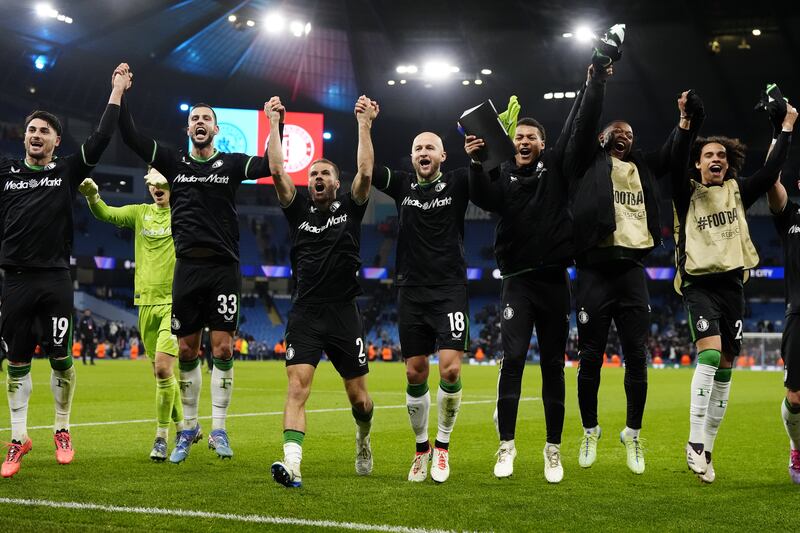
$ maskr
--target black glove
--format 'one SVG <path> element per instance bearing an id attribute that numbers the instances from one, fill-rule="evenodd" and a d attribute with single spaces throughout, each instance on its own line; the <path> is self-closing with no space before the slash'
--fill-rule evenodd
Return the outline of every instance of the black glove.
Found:
<path id="1" fill-rule="evenodd" d="M 782 130 L 782 124 L 787 112 L 786 100 L 782 95 L 777 85 L 773 83 L 768 85 L 766 89 L 761 91 L 761 97 L 755 107 L 755 111 L 766 111 L 773 128 L 773 138 L 777 138 Z"/>
<path id="2" fill-rule="evenodd" d="M 687 116 L 694 120 L 698 120 L 703 121 L 706 117 L 703 101 L 700 97 L 694 90 L 690 90 L 687 96 L 687 101 L 684 109 Z"/>
<path id="3" fill-rule="evenodd" d="M 621 46 L 624 40 L 625 32 L 625 24 L 616 24 L 606 31 L 602 38 L 598 39 L 595 47 L 593 51 L 592 62 L 596 69 L 604 69 L 613 63 L 620 60 L 622 55 Z"/>

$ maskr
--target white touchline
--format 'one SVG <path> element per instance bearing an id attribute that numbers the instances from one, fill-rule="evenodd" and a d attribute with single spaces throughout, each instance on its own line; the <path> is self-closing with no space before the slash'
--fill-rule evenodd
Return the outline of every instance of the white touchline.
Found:
<path id="1" fill-rule="evenodd" d="M 70 423 L 70 427 L 87 427 L 116 425 L 146 423 L 153 423 L 156 419 L 134 419 L 127 420 L 96 422 Z M 249 417 L 272 416 L 276 416 L 283 415 L 283 411 L 272 411 L 270 412 L 236 413 L 227 415 L 227 418 Z M 311 409 L 305 411 L 308 413 L 351 412 L 351 407 L 344 408 L 331 408 Z M 472 401 L 462 401 L 460 405 L 469 405 L 495 403 L 496 400 L 476 400 Z M 406 404 L 401 405 L 381 406 L 375 406 L 375 409 L 407 409 Z M 52 429 L 53 425 L 41 425 L 39 426 L 28 426 L 28 430 Z M 540 397 L 522 397 L 519 401 L 535 401 L 540 400 Z M 201 416 L 197 419 L 210 419 L 212 416 Z M 10 427 L 0 428 L 0 431 L 10 431 Z"/>
<path id="2" fill-rule="evenodd" d="M 252 523 L 328 528 L 335 528 L 359 531 L 376 531 L 396 533 L 451 533 L 447 530 L 430 529 L 352 522 L 341 522 L 329 520 L 318 520 L 250 514 L 219 513 L 180 509 L 172 509 L 148 507 L 133 507 L 77 502 L 64 502 L 35 499 L 0 498 L 0 504 L 96 511 L 115 513 L 125 513 L 213 519 Z"/>

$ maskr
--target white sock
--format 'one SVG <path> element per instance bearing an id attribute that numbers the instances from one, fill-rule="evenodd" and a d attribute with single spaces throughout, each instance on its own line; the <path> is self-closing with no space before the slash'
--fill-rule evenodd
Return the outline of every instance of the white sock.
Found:
<path id="1" fill-rule="evenodd" d="M 181 392 L 181 399 L 184 410 L 184 427 L 187 429 L 194 429 L 197 423 L 199 399 L 202 383 L 202 376 L 201 365 L 198 365 L 190 371 L 179 370 L 180 377 L 179 384 Z"/>
<path id="2" fill-rule="evenodd" d="M 449 443 L 451 433 L 455 424 L 460 407 L 462 396 L 462 390 L 453 393 L 445 391 L 440 386 L 437 393 L 438 415 L 438 430 L 436 440 L 442 443 Z"/>
<path id="3" fill-rule="evenodd" d="M 283 444 L 284 455 L 284 459 L 285 463 L 298 464 L 302 461 L 302 446 L 295 442 L 287 442 Z"/>
<path id="4" fill-rule="evenodd" d="M 704 451 L 712 453 L 716 437 L 727 407 L 730 391 L 731 381 L 724 382 L 714 380 L 713 386 L 708 405 L 704 428 Z"/>
<path id="5" fill-rule="evenodd" d="M 27 440 L 27 416 L 29 399 L 31 395 L 32 387 L 32 380 L 29 372 L 24 377 L 15 377 L 7 376 L 7 392 L 11 423 L 12 433 L 12 440 L 23 442 Z"/>
<path id="6" fill-rule="evenodd" d="M 72 366 L 66 370 L 51 370 L 51 390 L 53 394 L 55 406 L 55 413 L 54 432 L 64 429 L 69 430 L 69 424 L 71 408 L 76 382 L 75 368 Z"/>
<path id="7" fill-rule="evenodd" d="M 713 386 L 714 376 L 717 370 L 714 366 L 698 363 L 695 369 L 691 384 L 690 419 L 690 429 L 689 442 L 696 443 L 704 443 L 704 433 L 705 419 Z"/>
<path id="8" fill-rule="evenodd" d="M 367 437 L 370 433 L 372 424 L 372 416 L 368 421 L 360 420 L 354 416 L 354 420 L 356 424 L 357 428 L 357 433 L 356 435 L 357 439 L 362 440 Z"/>
<path id="9" fill-rule="evenodd" d="M 412 396 L 407 393 L 406 397 L 409 416 L 412 429 L 414 431 L 417 443 L 421 443 L 428 442 L 428 422 L 431 399 L 429 390 L 423 396 L 419 397 Z"/>
<path id="10" fill-rule="evenodd" d="M 790 440 L 790 445 L 792 450 L 800 449 L 800 413 L 792 413 L 787 406 L 788 400 L 784 399 L 781 405 L 781 412 L 785 427 Z"/>
<path id="11" fill-rule="evenodd" d="M 635 439 L 639 439 L 640 429 L 632 429 L 626 426 L 623 431 L 624 435 L 628 437 Z"/>
<path id="12" fill-rule="evenodd" d="M 225 429 L 227 411 L 231 400 L 233 384 L 233 368 L 226 370 L 221 370 L 215 365 L 212 371 L 211 380 L 212 422 L 212 430 L 221 429 Z"/>

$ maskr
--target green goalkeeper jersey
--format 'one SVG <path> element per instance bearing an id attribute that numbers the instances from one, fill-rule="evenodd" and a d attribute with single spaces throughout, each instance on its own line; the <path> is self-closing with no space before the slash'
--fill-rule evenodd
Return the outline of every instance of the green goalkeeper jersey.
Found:
<path id="1" fill-rule="evenodd" d="M 102 199 L 90 206 L 91 212 L 98 220 L 133 229 L 135 233 L 135 284 L 134 305 L 149 305 L 172 304 L 172 284 L 175 261 L 175 251 L 172 237 L 170 207 L 160 208 L 153 204 L 136 204 L 119 207 L 108 206 Z"/>

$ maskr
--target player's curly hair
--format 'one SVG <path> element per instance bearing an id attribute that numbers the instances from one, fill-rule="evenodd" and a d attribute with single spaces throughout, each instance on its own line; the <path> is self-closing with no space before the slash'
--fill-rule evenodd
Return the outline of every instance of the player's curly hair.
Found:
<path id="1" fill-rule="evenodd" d="M 718 143 L 725 147 L 728 164 L 728 169 L 724 179 L 729 179 L 736 178 L 741 171 L 744 165 L 747 147 L 742 141 L 737 138 L 730 138 L 722 136 L 713 136 L 709 137 L 698 137 L 691 147 L 690 156 L 689 172 L 691 177 L 696 180 L 700 179 L 700 171 L 695 167 L 695 163 L 699 162 L 703 148 L 708 144 L 713 143 Z"/>
<path id="2" fill-rule="evenodd" d="M 31 121 L 35 119 L 39 119 L 48 123 L 55 132 L 57 136 L 61 137 L 63 130 L 62 125 L 57 117 L 51 113 L 40 110 L 35 110 L 25 118 L 25 129 L 27 129 Z"/>

